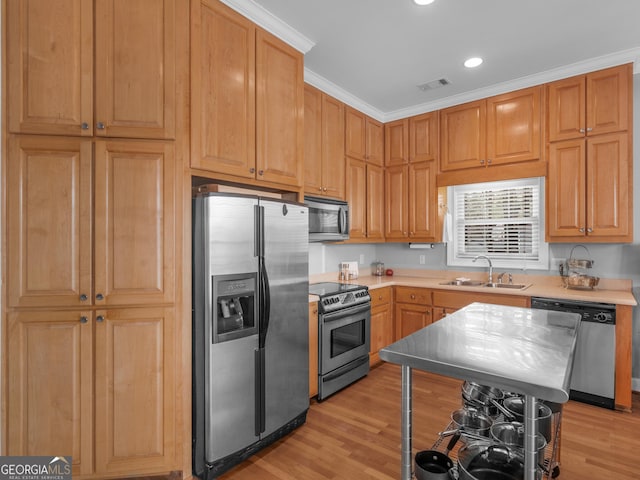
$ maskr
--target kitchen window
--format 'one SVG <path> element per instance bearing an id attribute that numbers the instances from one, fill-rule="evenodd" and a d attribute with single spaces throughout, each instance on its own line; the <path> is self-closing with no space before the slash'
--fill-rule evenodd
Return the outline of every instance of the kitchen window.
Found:
<path id="1" fill-rule="evenodd" d="M 448 189 L 450 221 L 445 222 L 449 239 L 447 246 L 447 264 L 451 266 L 479 266 L 471 261 L 478 255 L 485 255 L 491 258 L 494 266 L 517 269 L 548 269 L 548 244 L 544 242 L 544 177 L 454 186 Z"/>

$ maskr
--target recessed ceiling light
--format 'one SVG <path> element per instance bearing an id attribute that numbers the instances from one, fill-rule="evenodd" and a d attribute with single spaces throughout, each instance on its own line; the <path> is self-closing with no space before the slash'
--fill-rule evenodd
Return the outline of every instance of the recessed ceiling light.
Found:
<path id="1" fill-rule="evenodd" d="M 468 68 L 474 68 L 478 66 L 483 63 L 483 59 L 479 57 L 473 57 L 468 59 L 464 62 L 464 66 Z"/>
<path id="2" fill-rule="evenodd" d="M 434 0 L 413 0 L 415 4 L 419 5 L 421 6 L 430 4 L 434 2 Z"/>

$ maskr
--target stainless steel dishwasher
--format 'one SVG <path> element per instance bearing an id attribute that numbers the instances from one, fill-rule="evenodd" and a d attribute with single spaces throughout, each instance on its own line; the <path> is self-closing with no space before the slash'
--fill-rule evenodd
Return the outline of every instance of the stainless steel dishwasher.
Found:
<path id="1" fill-rule="evenodd" d="M 570 399 L 611 409 L 615 408 L 615 305 L 604 303 L 577 301 L 547 298 L 531 297 L 531 308 L 577 313 L 581 315 L 582 319 L 578 334 L 570 387 Z"/>

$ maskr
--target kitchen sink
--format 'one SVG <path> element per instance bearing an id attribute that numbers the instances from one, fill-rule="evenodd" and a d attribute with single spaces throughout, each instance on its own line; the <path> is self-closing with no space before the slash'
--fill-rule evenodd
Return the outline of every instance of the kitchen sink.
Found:
<path id="1" fill-rule="evenodd" d="M 484 286 L 485 282 L 483 281 L 469 280 L 451 280 L 451 281 L 440 283 L 440 285 L 457 286 L 468 286 L 466 287 L 472 286 L 477 287 Z"/>
<path id="2" fill-rule="evenodd" d="M 472 280 L 452 280 L 445 282 L 439 284 L 442 285 L 451 286 L 474 287 L 495 288 L 499 289 L 501 288 L 519 290 L 523 290 L 532 285 L 530 284 L 520 284 L 498 283 L 488 283 L 484 281 Z"/>

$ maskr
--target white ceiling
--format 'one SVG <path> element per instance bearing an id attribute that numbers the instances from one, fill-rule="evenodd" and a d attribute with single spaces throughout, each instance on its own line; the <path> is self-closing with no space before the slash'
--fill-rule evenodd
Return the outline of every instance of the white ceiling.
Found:
<path id="1" fill-rule="evenodd" d="M 382 121 L 388 121 L 617 64 L 640 61 L 640 0 L 437 0 L 431 5 L 419 7 L 410 0 L 221 0 L 305 52 L 305 80 L 337 98 Z M 416 86 L 445 77 L 451 84 L 435 90 L 423 91 Z M 485 62 L 477 69 L 467 69 L 461 64 L 470 56 L 481 56 Z"/>

